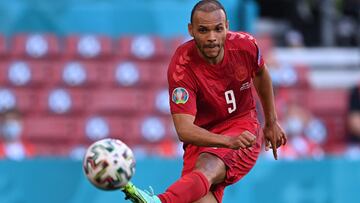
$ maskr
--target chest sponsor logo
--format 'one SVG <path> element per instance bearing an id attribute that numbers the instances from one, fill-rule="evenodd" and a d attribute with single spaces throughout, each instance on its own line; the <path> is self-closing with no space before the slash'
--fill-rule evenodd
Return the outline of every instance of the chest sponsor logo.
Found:
<path id="1" fill-rule="evenodd" d="M 240 88 L 240 91 L 247 89 L 249 89 L 251 87 L 250 82 L 246 82 L 245 84 L 244 82 Z"/>
<path id="2" fill-rule="evenodd" d="M 188 92 L 185 88 L 182 87 L 178 87 L 174 89 L 172 93 L 172 101 L 177 104 L 184 104 L 188 101 L 189 97 L 189 93 Z"/>

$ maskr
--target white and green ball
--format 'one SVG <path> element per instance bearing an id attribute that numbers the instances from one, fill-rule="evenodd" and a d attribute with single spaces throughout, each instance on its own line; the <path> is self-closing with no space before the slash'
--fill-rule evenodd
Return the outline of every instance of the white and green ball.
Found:
<path id="1" fill-rule="evenodd" d="M 90 146 L 87 150 L 83 162 L 83 169 L 88 180 L 95 186 L 100 189 L 105 190 L 115 190 L 120 188 L 126 185 L 134 174 L 135 172 L 135 159 L 132 151 L 126 144 L 119 140 L 107 138 L 97 141 Z"/>

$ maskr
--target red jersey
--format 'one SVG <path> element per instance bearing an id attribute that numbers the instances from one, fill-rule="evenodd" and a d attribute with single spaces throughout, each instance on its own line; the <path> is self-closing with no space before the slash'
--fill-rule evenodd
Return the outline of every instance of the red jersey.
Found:
<path id="1" fill-rule="evenodd" d="M 264 63 L 257 45 L 254 38 L 249 34 L 241 32 L 237 33 L 233 32 L 228 32 L 224 45 L 224 57 L 222 61 L 215 65 L 210 64 L 203 59 L 199 54 L 194 40 L 191 40 L 180 46 L 176 51 L 172 59 L 168 69 L 168 75 L 170 102 L 171 113 L 174 114 L 180 113 L 194 115 L 196 125 L 209 130 L 217 126 L 244 118 L 251 118 L 256 119 L 255 101 L 251 89 L 253 75 L 262 68 Z"/>

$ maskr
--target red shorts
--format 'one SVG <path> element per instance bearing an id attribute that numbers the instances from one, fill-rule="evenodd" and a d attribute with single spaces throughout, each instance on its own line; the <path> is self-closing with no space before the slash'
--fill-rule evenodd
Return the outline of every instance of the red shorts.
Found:
<path id="1" fill-rule="evenodd" d="M 184 161 L 182 176 L 183 176 L 189 173 L 194 169 L 198 156 L 202 153 L 210 153 L 220 158 L 225 164 L 227 168 L 226 176 L 225 181 L 219 184 L 212 186 L 210 190 L 214 195 L 218 202 L 221 203 L 224 192 L 225 187 L 234 183 L 238 181 L 248 173 L 255 164 L 261 149 L 261 146 L 263 142 L 263 137 L 261 132 L 260 134 L 260 126 L 257 122 L 249 121 L 242 121 L 241 123 L 237 123 L 235 127 L 220 127 L 209 130 L 212 132 L 230 136 L 238 135 L 244 131 L 247 130 L 257 136 L 257 140 L 256 144 L 249 148 L 245 149 L 234 150 L 225 148 L 202 147 L 191 145 L 190 144 L 186 146 L 184 156 L 183 155 Z"/>

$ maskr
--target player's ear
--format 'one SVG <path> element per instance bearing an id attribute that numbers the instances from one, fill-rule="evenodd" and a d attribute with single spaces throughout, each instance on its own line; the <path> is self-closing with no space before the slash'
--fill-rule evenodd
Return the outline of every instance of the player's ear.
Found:
<path id="1" fill-rule="evenodd" d="M 190 36 L 194 37 L 193 32 L 193 27 L 191 23 L 188 23 L 188 32 Z"/>
<path id="2" fill-rule="evenodd" d="M 226 20 L 226 21 L 225 25 L 227 30 L 229 30 L 229 20 Z"/>

